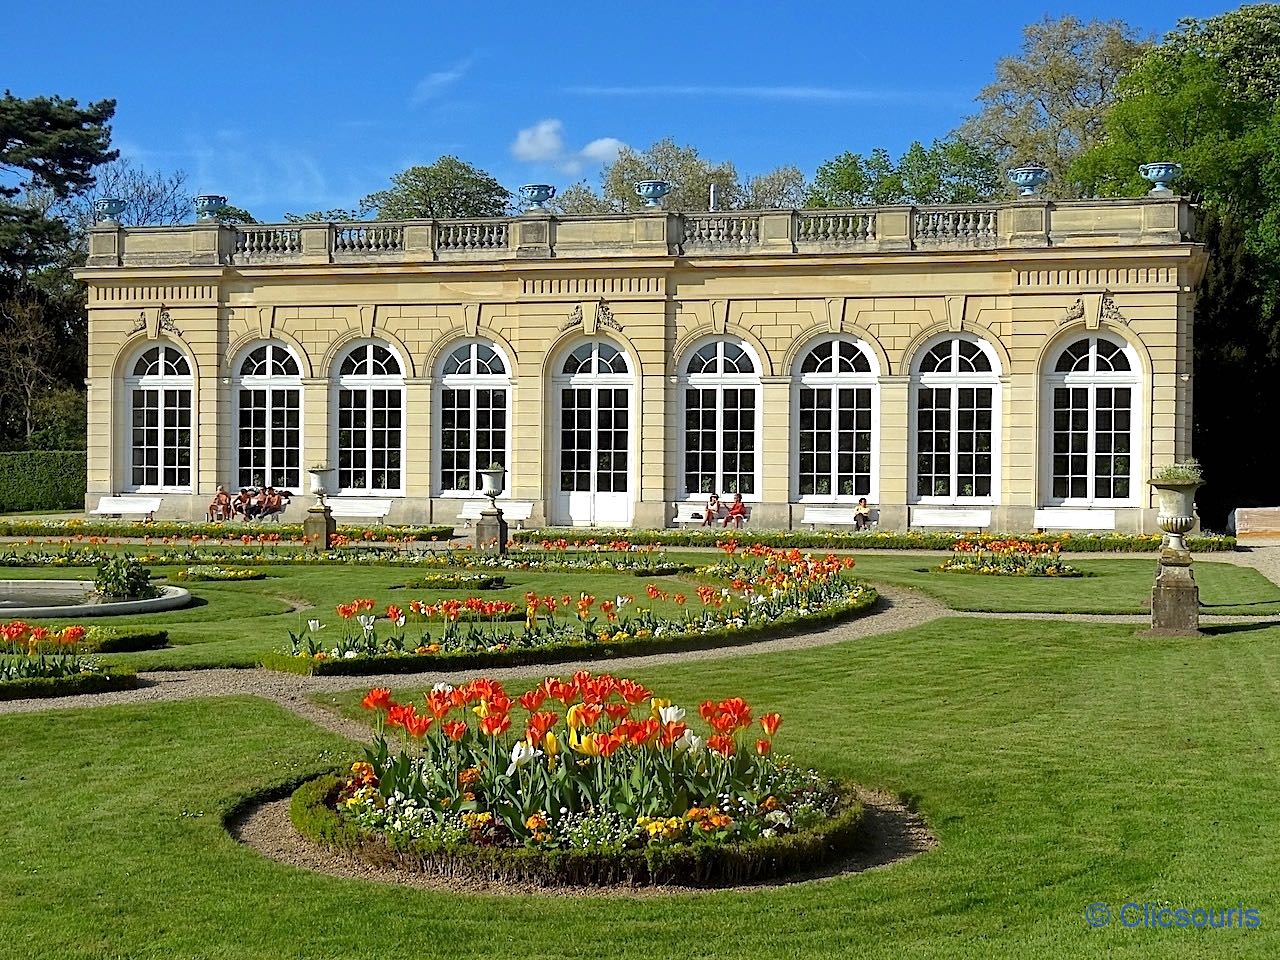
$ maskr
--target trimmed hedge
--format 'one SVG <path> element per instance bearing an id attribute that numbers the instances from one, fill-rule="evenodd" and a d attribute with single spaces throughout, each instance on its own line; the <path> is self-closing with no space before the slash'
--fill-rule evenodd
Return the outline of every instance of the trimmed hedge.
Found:
<path id="1" fill-rule="evenodd" d="M 34 698 L 47 698 L 135 689 L 138 683 L 136 674 L 114 668 L 112 672 L 80 674 L 61 678 L 40 677 L 6 681 L 0 681 L 0 700 L 14 700 Z"/>
<path id="2" fill-rule="evenodd" d="M 1089 533 L 1046 534 L 922 532 L 765 531 L 750 530 L 710 532 L 673 529 L 638 529 L 610 532 L 609 541 L 623 540 L 635 545 L 658 545 L 674 547 L 715 547 L 733 540 L 741 544 L 762 544 L 775 547 L 906 550 L 910 549 L 951 550 L 958 541 L 981 542 L 1010 539 L 1059 544 L 1062 552 L 1157 552 L 1161 545 L 1161 534 Z M 512 537 L 518 542 L 535 544 L 550 539 L 566 539 L 571 545 L 599 544 L 600 540 L 583 538 L 581 529 L 553 529 L 517 531 Z M 1194 552 L 1233 551 L 1237 540 L 1231 536 L 1208 534 L 1185 537 L 1188 548 Z"/>
<path id="3" fill-rule="evenodd" d="M 807 632 L 859 616 L 879 601 L 878 593 L 864 582 L 862 595 L 850 603 L 803 617 L 793 615 L 768 622 L 732 629 L 723 628 L 711 632 L 675 634 L 668 637 L 635 638 L 622 643 L 588 643 L 583 641 L 496 652 L 486 651 L 316 660 L 308 656 L 272 652 L 261 655 L 260 665 L 267 669 L 303 675 L 328 676 L 359 676 L 375 674 L 404 674 L 431 671 L 459 671 L 504 666 L 548 665 L 581 660 L 594 660 L 745 645 Z"/>
<path id="4" fill-rule="evenodd" d="M 78 652 L 88 654 L 123 653 L 159 649 L 169 646 L 169 635 L 167 630 L 132 627 L 95 626 L 88 627 L 84 640 L 76 646 Z"/>
<path id="5" fill-rule="evenodd" d="M 64 520 L 51 520 L 42 518 L 0 517 L 0 536 L 21 537 L 72 537 L 76 535 L 127 538 L 189 538 L 193 535 L 234 540 L 246 535 L 255 538 L 261 534 L 277 534 L 283 542 L 300 539 L 304 533 L 300 523 L 273 523 L 259 522 L 251 524 L 234 521 L 219 523 L 173 520 L 142 522 L 93 518 Z M 444 525 L 420 526 L 390 526 L 383 524 L 362 525 L 340 524 L 336 531 L 352 539 L 352 545 L 377 544 L 388 536 L 419 541 L 441 540 L 446 541 L 454 539 L 453 527 Z M 81 464 L 79 499 L 69 507 L 76 509 L 82 508 L 84 503 L 84 468 Z M 372 539 L 366 542 L 362 536 L 366 530 L 372 534 Z M 6 509 L 37 509 L 14 506 Z M 4 479 L 0 476 L 0 494 Z M 15 454 L 0 454 L 3 458 Z"/>
<path id="6" fill-rule="evenodd" d="M 402 585 L 393 585 L 388 589 L 439 590 L 477 590 L 500 589 L 506 586 L 506 575 L 460 572 L 456 573 L 442 573 L 428 574 L 408 580 Z"/>
<path id="7" fill-rule="evenodd" d="M 86 486 L 86 451 L 60 451 L 30 450 L 26 451 L 0 452 L 0 511 L 59 510 L 78 510 L 84 507 Z"/>
<path id="8" fill-rule="evenodd" d="M 735 844 L 654 845 L 610 853 L 580 850 L 550 850 L 472 846 L 430 847 L 419 841 L 391 842 L 377 834 L 357 828 L 343 819 L 332 806 L 343 781 L 332 773 L 303 784 L 292 795 L 289 814 L 295 829 L 305 838 L 373 865 L 435 876 L 548 887 L 567 886 L 659 886 L 730 887 L 809 872 L 855 851 L 864 841 L 864 808 L 854 799 L 852 785 L 843 783 L 840 805 L 828 819 L 813 830 Z"/>

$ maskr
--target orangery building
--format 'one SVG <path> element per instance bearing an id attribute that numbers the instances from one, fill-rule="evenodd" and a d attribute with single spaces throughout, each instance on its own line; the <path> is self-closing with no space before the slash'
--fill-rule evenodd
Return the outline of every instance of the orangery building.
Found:
<path id="1" fill-rule="evenodd" d="M 527 512 L 526 526 L 664 527 L 689 517 L 712 493 L 741 495 L 756 529 L 842 522 L 865 496 L 882 528 L 1156 530 L 1148 478 L 1159 466 L 1190 456 L 1193 298 L 1205 263 L 1188 202 L 1167 193 L 1135 199 L 1052 202 L 1037 197 L 991 205 L 683 214 L 655 211 L 566 218 L 538 209 L 507 219 L 228 226 L 211 214 L 189 226 L 122 228 L 109 219 L 94 228 L 84 279 L 89 291 L 89 438 L 87 508 L 107 497 L 152 497 L 157 516 L 202 517 L 218 486 L 307 490 L 309 469 L 325 467 L 335 515 L 348 503 L 391 522 L 453 523 L 479 495 L 479 470 L 497 461 L 508 469 L 503 499 Z"/>

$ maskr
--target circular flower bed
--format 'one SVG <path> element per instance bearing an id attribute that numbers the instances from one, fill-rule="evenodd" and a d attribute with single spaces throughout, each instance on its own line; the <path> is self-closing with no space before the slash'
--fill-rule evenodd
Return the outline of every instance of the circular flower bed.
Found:
<path id="1" fill-rule="evenodd" d="M 862 811 L 848 787 L 774 754 L 773 742 L 783 718 L 775 712 L 758 716 L 741 697 L 701 703 L 699 727 L 685 709 L 660 698 L 635 681 L 581 671 L 568 680 L 553 676 L 513 700 L 498 681 L 478 678 L 458 688 L 438 684 L 418 704 L 397 704 L 385 687 L 371 690 L 362 705 L 375 712 L 377 732 L 372 745 L 345 775 L 311 781 L 294 793 L 290 819 L 303 835 L 380 863 L 392 862 L 411 870 L 535 885 L 671 884 L 712 886 L 746 883 L 807 870 L 849 851 L 859 841 Z"/>
<path id="2" fill-rule="evenodd" d="M 500 589 L 506 585 L 505 575 L 473 573 L 448 573 L 446 574 L 428 574 L 408 580 L 402 586 L 406 589 L 431 589 L 444 590 L 475 589 L 479 590 Z"/>
<path id="3" fill-rule="evenodd" d="M 294 672 L 355 674 L 430 669 L 446 659 L 452 667 L 464 669 L 513 662 L 535 662 L 743 642 L 831 622 L 859 613 L 877 600 L 875 590 L 847 576 L 854 559 L 754 547 L 698 572 L 717 584 L 689 585 L 689 595 L 646 584 L 647 603 L 631 594 L 599 598 L 589 594 L 542 595 L 530 590 L 520 605 L 477 597 L 390 605 L 380 617 L 370 599 L 337 604 L 337 625 L 310 618 L 304 630 L 290 632 L 286 650 L 262 656 L 263 666 Z"/>
<path id="4" fill-rule="evenodd" d="M 973 541 L 961 540 L 955 543 L 953 556 L 943 561 L 936 570 L 942 572 L 968 573 L 983 575 L 1045 577 L 1079 577 L 1085 574 L 1060 559 L 1060 544 L 1007 538 L 1002 540 Z"/>

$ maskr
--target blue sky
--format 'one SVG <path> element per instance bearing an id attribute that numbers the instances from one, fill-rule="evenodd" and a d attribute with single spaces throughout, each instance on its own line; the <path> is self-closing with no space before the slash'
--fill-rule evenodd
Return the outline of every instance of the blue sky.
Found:
<path id="1" fill-rule="evenodd" d="M 20 96 L 54 93 L 85 100 L 116 97 L 115 145 L 150 169 L 185 169 L 193 192 L 223 193 L 264 221 L 285 213 L 353 205 L 399 170 L 450 152 L 488 170 L 511 188 L 527 182 L 598 182 L 600 166 L 623 143 L 642 148 L 665 135 L 697 146 L 710 160 L 732 159 L 743 176 L 792 162 L 810 175 L 820 162 L 846 150 L 865 152 L 880 144 L 898 153 L 911 142 L 943 136 L 973 109 L 973 96 L 992 77 L 995 60 L 1018 49 L 1022 25 L 1045 16 L 1119 17 L 1152 34 L 1164 34 L 1183 16 L 1210 17 L 1236 4 L 1180 0 L 1175 5 L 1074 0 L 1068 6 L 1031 3 L 608 3 L 308 3 L 228 0 L 220 4 L 1 2 L 5 31 L 0 83 Z"/>

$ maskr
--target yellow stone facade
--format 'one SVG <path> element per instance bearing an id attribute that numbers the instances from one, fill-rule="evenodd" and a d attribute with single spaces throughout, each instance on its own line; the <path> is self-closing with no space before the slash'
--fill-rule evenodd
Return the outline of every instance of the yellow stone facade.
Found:
<path id="1" fill-rule="evenodd" d="M 561 219 L 539 212 L 506 220 L 262 226 L 97 227 L 82 278 L 89 286 L 89 509 L 103 496 L 161 488 L 161 516 L 200 517 L 218 485 L 238 485 L 238 372 L 248 351 L 263 343 L 281 344 L 297 360 L 302 488 L 307 466 L 336 462 L 338 365 L 353 345 L 378 342 L 402 363 L 403 474 L 397 491 L 349 490 L 337 495 L 389 499 L 391 522 L 454 522 L 461 503 L 441 487 L 442 363 L 461 343 L 485 343 L 509 364 L 508 497 L 533 503 L 532 525 L 599 522 L 658 528 L 671 524 L 682 501 L 705 501 L 705 490 L 687 490 L 687 366 L 699 347 L 722 339 L 754 356 L 757 372 L 751 491 L 752 528 L 798 528 L 814 504 L 852 505 L 850 496 L 825 490 L 802 495 L 798 473 L 800 364 L 813 345 L 836 337 L 859 345 L 871 365 L 874 450 L 869 495 L 883 529 L 974 524 L 976 506 L 990 529 L 1023 531 L 1054 524 L 1044 508 L 1074 507 L 1064 526 L 1155 530 L 1148 476 L 1159 466 L 1191 455 L 1192 314 L 1205 254 L 1191 239 L 1194 212 L 1181 199 L 1152 197 L 1125 201 L 1021 202 L 990 206 L 682 215 L 659 212 Z M 1092 337 L 1123 347 L 1134 365 L 1128 481 L 1124 497 L 1055 497 L 1050 366 L 1065 346 Z M 992 364 L 992 488 L 988 496 L 922 496 L 919 476 L 921 357 L 937 343 L 955 338 L 980 345 Z M 564 363 L 584 341 L 613 345 L 625 356 L 625 458 L 619 460 L 625 496 L 596 511 L 590 495 L 570 503 L 562 493 Z M 136 483 L 132 378 L 140 352 L 161 344 L 174 346 L 189 362 L 190 435 L 171 435 L 190 447 L 186 482 Z"/>

